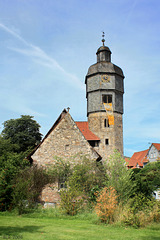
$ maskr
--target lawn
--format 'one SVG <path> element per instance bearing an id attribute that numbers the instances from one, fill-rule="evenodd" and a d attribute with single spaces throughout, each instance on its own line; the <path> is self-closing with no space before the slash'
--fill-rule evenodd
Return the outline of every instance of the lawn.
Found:
<path id="1" fill-rule="evenodd" d="M 72 239 L 83 240 L 113 240 L 128 240 L 160 240 L 160 224 L 155 224 L 143 229 L 136 229 L 128 227 L 122 227 L 111 225 L 106 225 L 93 223 L 92 219 L 79 218 L 71 217 L 58 217 L 44 216 L 46 217 L 40 216 L 25 215 L 21 216 L 0 214 L 0 239 L 26 239 L 30 240 L 35 239 L 39 240 L 43 239 L 48 240 L 68 240 Z"/>

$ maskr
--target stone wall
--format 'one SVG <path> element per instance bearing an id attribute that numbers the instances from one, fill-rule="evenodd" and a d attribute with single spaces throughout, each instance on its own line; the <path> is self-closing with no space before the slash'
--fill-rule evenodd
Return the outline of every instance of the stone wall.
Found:
<path id="1" fill-rule="evenodd" d="M 45 166 L 45 167 L 54 164 L 54 161 L 57 156 L 62 158 L 63 159 L 68 159 L 72 160 L 74 155 L 74 161 L 78 161 L 79 157 L 79 155 L 85 155 L 91 159 L 96 160 L 98 157 L 98 155 L 90 145 L 81 132 L 71 117 L 69 113 L 66 113 L 65 115 L 60 121 L 56 127 L 52 130 L 48 136 L 37 149 L 33 155 L 32 156 L 33 162 L 37 163 L 38 165 Z"/>
<path id="2" fill-rule="evenodd" d="M 123 156 L 123 131 L 122 114 L 116 113 L 115 112 L 113 113 L 114 117 L 114 125 L 106 126 L 106 128 L 104 124 L 105 118 L 107 121 L 107 113 L 105 112 L 99 112 L 97 113 L 90 113 L 88 117 L 88 121 L 90 130 L 95 134 L 101 139 L 100 143 L 98 147 L 95 147 L 95 150 L 101 155 L 103 160 L 106 160 L 109 156 L 113 154 L 115 149 L 117 149 Z M 105 143 L 106 139 L 108 139 L 108 144 Z"/>
<path id="3" fill-rule="evenodd" d="M 37 166 L 49 167 L 53 166 L 56 160 L 56 157 L 59 157 L 66 161 L 69 160 L 71 164 L 81 160 L 80 156 L 84 155 L 96 162 L 99 156 L 96 152 L 90 145 L 81 132 L 71 117 L 69 113 L 66 113 L 58 123 L 49 134 L 47 137 L 45 137 L 41 144 L 37 149 L 32 156 L 33 163 L 39 165 Z M 50 184 L 46 185 L 42 191 L 40 198 L 41 202 L 45 203 L 44 206 L 54 206 L 58 204 L 60 200 L 60 197 L 58 187 L 58 183 Z"/>

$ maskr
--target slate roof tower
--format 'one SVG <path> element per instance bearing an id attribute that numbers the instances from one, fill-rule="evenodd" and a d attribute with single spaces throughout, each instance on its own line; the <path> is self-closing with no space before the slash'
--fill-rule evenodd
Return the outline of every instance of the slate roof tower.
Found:
<path id="1" fill-rule="evenodd" d="M 86 86 L 87 110 L 89 129 L 96 135 L 100 138 L 99 145 L 94 147 L 102 157 L 104 159 L 105 159 L 114 152 L 115 148 L 123 154 L 123 103 L 124 85 L 123 81 L 124 77 L 122 69 L 115 65 L 111 61 L 111 52 L 109 48 L 104 45 L 105 40 L 102 38 L 103 45 L 97 51 L 97 63 L 90 66 L 85 80 Z"/>

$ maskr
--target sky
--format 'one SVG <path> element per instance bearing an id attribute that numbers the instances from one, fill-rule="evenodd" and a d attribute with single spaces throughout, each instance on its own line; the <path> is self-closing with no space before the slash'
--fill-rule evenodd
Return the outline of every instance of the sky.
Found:
<path id="1" fill-rule="evenodd" d="M 123 131 L 124 141 L 124 155 L 131 157 L 134 152 L 147 149 L 154 142 L 160 142 L 160 51 L 160 0 L 154 0 L 44 0 L 0 0 L 0 131 L 3 131 L 3 122 L 10 119 L 14 119 L 18 118 L 22 115 L 31 115 L 41 126 L 40 132 L 45 135 L 54 123 L 64 108 L 70 107 L 70 113 L 75 121 L 86 121 L 87 109 L 85 87 L 85 79 L 89 66 L 96 63 L 96 51 L 102 45 L 101 41 L 102 31 L 105 31 L 105 45 L 109 47 L 112 52 L 112 62 L 122 68 L 125 76 L 124 83 L 125 90 L 124 99 Z"/>

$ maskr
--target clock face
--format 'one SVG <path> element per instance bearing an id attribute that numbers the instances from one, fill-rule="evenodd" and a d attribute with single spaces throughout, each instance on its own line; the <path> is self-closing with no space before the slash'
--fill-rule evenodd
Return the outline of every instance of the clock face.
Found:
<path id="1" fill-rule="evenodd" d="M 102 82 L 110 82 L 110 76 L 106 75 L 102 75 L 101 78 Z"/>

